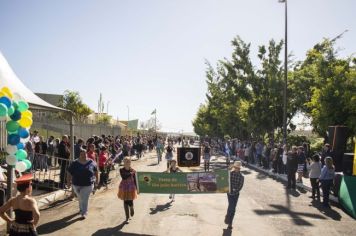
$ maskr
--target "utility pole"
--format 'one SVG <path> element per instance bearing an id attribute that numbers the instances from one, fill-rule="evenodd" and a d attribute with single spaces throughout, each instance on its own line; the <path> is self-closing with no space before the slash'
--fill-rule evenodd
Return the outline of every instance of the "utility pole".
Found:
<path id="1" fill-rule="evenodd" d="M 279 0 L 280 3 L 284 3 L 285 5 L 285 46 L 284 65 L 284 79 L 283 98 L 283 143 L 286 144 L 287 142 L 287 94 L 288 66 L 288 21 L 287 12 L 288 14 L 287 7 L 287 0 Z"/>

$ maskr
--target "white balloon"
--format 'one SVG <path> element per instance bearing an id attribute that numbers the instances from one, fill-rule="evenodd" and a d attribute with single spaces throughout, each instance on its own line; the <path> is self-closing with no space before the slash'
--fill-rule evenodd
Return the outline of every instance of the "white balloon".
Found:
<path id="1" fill-rule="evenodd" d="M 13 95 L 13 99 L 14 101 L 25 100 L 20 94 L 15 92 Z"/>
<path id="2" fill-rule="evenodd" d="M 17 161 L 15 168 L 18 172 L 22 173 L 22 172 L 26 171 L 27 167 L 25 163 L 21 161 L 19 161 L 18 163 Z"/>
<path id="3" fill-rule="evenodd" d="M 17 160 L 15 156 L 11 155 L 10 155 L 6 157 L 6 162 L 8 165 L 15 166 L 17 162 Z"/>
<path id="4" fill-rule="evenodd" d="M 24 139 L 22 138 L 20 138 L 20 142 L 25 144 L 30 140 L 30 136 Z"/>
<path id="5" fill-rule="evenodd" d="M 7 145 L 6 150 L 6 152 L 10 155 L 14 155 L 17 151 L 18 150 L 16 145 Z"/>

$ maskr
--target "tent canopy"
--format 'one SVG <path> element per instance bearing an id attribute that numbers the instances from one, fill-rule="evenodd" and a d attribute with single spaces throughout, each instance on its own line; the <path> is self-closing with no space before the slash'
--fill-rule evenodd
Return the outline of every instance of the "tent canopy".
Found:
<path id="1" fill-rule="evenodd" d="M 29 103 L 30 107 L 30 109 L 37 109 L 57 111 L 62 111 L 69 112 L 68 110 L 54 106 L 54 105 L 50 104 L 42 99 L 36 95 L 22 83 L 22 81 L 18 78 L 14 72 L 1 52 L 0 53 L 0 88 L 5 86 L 9 88 L 13 93 L 17 93 L 23 97 L 25 101 Z"/>

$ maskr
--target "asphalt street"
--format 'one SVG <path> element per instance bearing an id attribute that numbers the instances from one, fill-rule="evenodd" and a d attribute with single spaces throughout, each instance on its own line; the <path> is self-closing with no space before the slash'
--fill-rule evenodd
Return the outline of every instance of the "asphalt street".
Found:
<path id="1" fill-rule="evenodd" d="M 113 183 L 108 190 L 102 190 L 91 197 L 90 201 L 88 218 L 83 221 L 80 217 L 76 200 L 64 202 L 48 209 L 41 211 L 41 218 L 38 231 L 41 235 L 85 235 L 102 236 L 127 235 L 186 235 L 299 235 L 355 235 L 356 229 L 356 221 L 334 205 L 331 209 L 323 209 L 319 204 L 311 202 L 310 193 L 297 191 L 286 191 L 282 183 L 272 179 L 263 174 L 243 167 L 242 172 L 245 177 L 245 185 L 241 192 L 232 231 L 228 230 L 224 222 L 227 206 L 227 198 L 225 194 L 176 195 L 175 202 L 171 202 L 167 195 L 151 194 L 140 194 L 135 203 L 135 215 L 128 225 L 124 223 L 124 217 L 123 203 L 116 197 L 118 182 Z M 133 167 L 138 171 L 164 171 L 166 166 L 165 159 L 158 166 L 154 152 L 133 163 Z M 212 164 L 214 168 L 227 168 L 222 156 L 214 159 Z M 183 171 L 198 171 L 202 168 L 187 169 Z"/>

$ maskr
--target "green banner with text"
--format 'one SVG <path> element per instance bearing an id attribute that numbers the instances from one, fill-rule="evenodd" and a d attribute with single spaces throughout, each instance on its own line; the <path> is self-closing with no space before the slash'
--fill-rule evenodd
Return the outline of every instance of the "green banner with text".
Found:
<path id="1" fill-rule="evenodd" d="M 155 193 L 168 194 L 172 193 L 179 194 L 186 194 L 209 193 L 227 193 L 229 190 L 229 172 L 226 170 L 219 170 L 214 172 L 191 172 L 169 173 L 147 172 L 137 172 L 138 192 L 141 193 Z"/>

